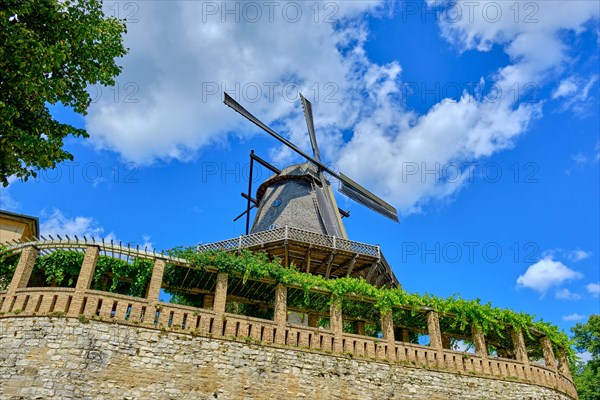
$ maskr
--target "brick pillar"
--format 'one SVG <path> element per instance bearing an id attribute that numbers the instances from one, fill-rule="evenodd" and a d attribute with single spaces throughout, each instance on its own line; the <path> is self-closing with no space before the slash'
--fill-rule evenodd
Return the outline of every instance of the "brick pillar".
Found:
<path id="1" fill-rule="evenodd" d="M 529 364 L 529 360 L 527 354 L 525 343 L 522 331 L 518 331 L 514 329 L 511 330 L 511 335 L 515 351 L 516 360 L 522 362 L 527 365 Z"/>
<path id="2" fill-rule="evenodd" d="M 558 352 L 558 370 L 559 372 L 570 380 L 572 380 L 572 378 L 569 367 L 569 363 L 565 352 L 562 348 Z"/>
<path id="3" fill-rule="evenodd" d="M 556 360 L 553 349 L 552 342 L 548 338 L 544 336 L 540 340 L 544 356 L 546 366 L 555 370 L 557 369 Z"/>
<path id="4" fill-rule="evenodd" d="M 205 294 L 203 298 L 203 308 L 208 309 L 213 309 L 214 305 L 214 301 L 215 295 Z"/>
<path id="5" fill-rule="evenodd" d="M 223 331 L 223 324 L 225 319 L 225 315 L 224 315 L 226 307 L 228 284 L 228 275 L 224 273 L 218 273 L 217 278 L 215 290 L 213 310 L 216 315 L 214 322 L 213 330 L 217 335 L 221 335 Z"/>
<path id="6" fill-rule="evenodd" d="M 484 334 L 476 325 L 472 325 L 472 337 L 475 349 L 476 354 L 484 358 L 488 358 L 487 343 L 486 345 Z"/>
<path id="7" fill-rule="evenodd" d="M 381 321 L 382 333 L 383 337 L 388 343 L 393 344 L 395 341 L 394 327 L 393 322 L 392 313 L 388 311 L 388 312 L 381 314 Z"/>
<path id="8" fill-rule="evenodd" d="M 82 310 L 82 304 L 86 290 L 90 289 L 94 274 L 96 265 L 99 255 L 99 246 L 87 246 L 81 268 L 77 280 L 75 290 L 68 315 L 71 316 L 76 316 L 80 314 L 84 314 L 86 310 Z"/>
<path id="9" fill-rule="evenodd" d="M 149 286 L 148 285 L 147 297 L 150 303 L 158 303 L 158 300 L 160 293 L 165 266 L 165 260 L 157 258 L 155 261 Z"/>
<path id="10" fill-rule="evenodd" d="M 428 332 L 430 339 L 430 347 L 437 349 L 442 349 L 442 343 L 441 332 L 439 322 L 439 318 L 437 313 L 431 310 L 427 315 Z"/>
<path id="11" fill-rule="evenodd" d="M 17 289 L 27 287 L 27 285 L 31 276 L 35 262 L 39 252 L 35 247 L 30 246 L 23 249 L 18 262 L 14 273 L 5 295 L 5 300 L 0 311 L 4 312 L 8 312 L 12 306 L 12 311 L 24 308 L 22 303 L 25 299 L 21 299 L 13 304 Z"/>
<path id="12" fill-rule="evenodd" d="M 6 296 L 13 296 L 18 288 L 26 288 L 31 276 L 36 259 L 39 253 L 38 249 L 32 246 L 24 248 L 21 254 L 11 281 L 8 287 Z"/>
<path id="13" fill-rule="evenodd" d="M 274 317 L 274 321 L 277 325 L 277 329 L 275 339 L 275 343 L 280 344 L 285 344 L 285 331 L 287 323 L 287 288 L 282 284 L 280 283 L 276 285 L 275 292 Z"/>
<path id="14" fill-rule="evenodd" d="M 395 360 L 395 339 L 393 317 L 391 311 L 381 314 L 381 323 L 383 338 L 387 343 L 388 347 L 387 358 L 390 360 Z"/>
<path id="15" fill-rule="evenodd" d="M 318 323 L 320 319 L 320 316 L 317 314 L 308 314 L 308 326 L 311 327 L 318 327 Z"/>
<path id="16" fill-rule="evenodd" d="M 342 346 L 343 325 L 342 314 L 342 304 L 341 299 L 335 299 L 332 303 L 330 307 L 330 329 L 334 335 L 334 345 L 332 351 L 340 353 L 343 351 Z"/>
<path id="17" fill-rule="evenodd" d="M 356 329 L 356 333 L 359 335 L 365 335 L 365 321 L 356 321 L 355 324 Z"/>
<path id="18" fill-rule="evenodd" d="M 483 332 L 480 328 L 473 324 L 471 328 L 472 330 L 472 338 L 474 345 L 476 354 L 482 358 L 482 373 L 489 374 L 491 373 L 490 369 L 490 365 L 488 359 L 489 357 L 487 345 Z"/>

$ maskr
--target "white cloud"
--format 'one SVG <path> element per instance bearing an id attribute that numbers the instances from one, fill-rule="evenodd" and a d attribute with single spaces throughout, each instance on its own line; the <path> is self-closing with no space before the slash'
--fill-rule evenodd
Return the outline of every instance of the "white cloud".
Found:
<path id="1" fill-rule="evenodd" d="M 588 258 L 591 257 L 592 253 L 588 251 L 580 250 L 582 249 L 578 249 L 567 252 L 564 256 L 571 261 L 577 262 Z"/>
<path id="2" fill-rule="evenodd" d="M 567 288 L 564 288 L 560 289 L 555 292 L 555 296 L 557 299 L 566 300 L 579 300 L 583 297 L 580 294 L 572 292 L 568 289 Z"/>
<path id="3" fill-rule="evenodd" d="M 595 297 L 599 297 L 600 295 L 600 284 L 595 283 L 591 283 L 586 286 L 586 290 Z"/>
<path id="4" fill-rule="evenodd" d="M 477 3 L 480 8 L 473 21 L 467 17 L 452 23 L 442 20 L 440 24 L 444 36 L 461 50 L 487 51 L 494 45 L 501 46 L 511 61 L 489 77 L 482 77 L 480 87 L 454 101 L 442 100 L 421 116 L 407 109 L 402 100 L 401 59 L 381 66 L 369 60 L 364 45 L 370 34 L 363 18 L 368 13 L 377 14 L 387 11 L 379 1 L 325 3 L 334 5 L 337 24 L 322 22 L 329 10 L 322 10 L 316 24 L 312 2 L 294 2 L 303 6 L 300 20 L 290 24 L 290 15 L 282 16 L 282 4 L 271 19 L 264 9 L 260 23 L 252 23 L 248 14 L 235 21 L 235 15 L 223 14 L 224 2 L 212 4 L 218 8 L 207 14 L 207 2 L 155 2 L 139 2 L 138 23 L 129 23 L 126 44 L 132 50 L 124 60 L 116 103 L 114 90 L 104 89 L 103 94 L 91 107 L 86 123 L 96 147 L 116 150 L 127 159 L 142 163 L 172 159 L 189 160 L 208 145 L 226 144 L 228 132 L 254 133 L 259 131 L 222 104 L 222 89 L 235 90 L 242 103 L 263 120 L 307 149 L 308 137 L 298 101 L 287 101 L 280 85 L 271 99 L 268 84 L 298 82 L 313 101 L 320 146 L 325 159 L 337 163 L 344 172 L 391 202 L 404 213 L 417 212 L 429 201 L 454 196 L 464 185 L 472 168 L 464 164 L 477 161 L 513 146 L 516 138 L 527 130 L 532 121 L 541 116 L 541 103 L 526 103 L 514 92 L 527 93 L 527 85 L 538 87 L 547 84 L 568 59 L 568 47 L 558 34 L 566 30 L 581 32 L 586 21 L 599 15 L 594 2 L 580 1 L 557 4 L 545 2 L 536 3 L 538 23 L 513 22 L 510 2 L 502 3 L 504 19 L 493 23 L 482 17 L 481 9 L 492 2 Z M 460 172 L 451 179 L 422 178 L 423 169 L 455 170 L 454 163 L 460 164 Z M 482 95 L 482 86 L 493 84 L 504 93 L 494 102 Z M 280 152 L 275 161 L 289 161 L 290 152 Z M 344 130 L 353 131 L 348 144 L 341 137 Z M 406 169 L 416 165 L 420 173 L 408 175 Z M 564 98 L 570 90 L 567 83 L 559 93 Z M 263 97 L 250 100 L 259 88 Z M 333 103 L 325 101 L 335 91 Z M 529 15 L 522 9 L 521 19 Z M 458 3 L 465 11 L 467 3 Z M 231 7 L 241 7 L 237 1 Z"/>
<path id="5" fill-rule="evenodd" d="M 54 236 L 59 235 L 64 236 L 68 235 L 72 237 L 76 235 L 80 238 L 84 236 L 88 237 L 103 238 L 110 240 L 116 240 L 114 233 L 104 234 L 104 230 L 94 218 L 81 216 L 72 217 L 66 216 L 60 209 L 54 209 L 49 215 L 45 215 L 46 213 L 42 211 L 42 221 L 40 225 L 41 234 L 45 236 L 52 235 Z"/>
<path id="6" fill-rule="evenodd" d="M 536 263 L 530 266 L 524 274 L 519 276 L 517 280 L 517 286 L 526 287 L 537 291 L 543 294 L 547 292 L 548 289 L 554 286 L 558 286 L 567 281 L 583 278 L 582 274 L 569 268 L 561 262 L 552 260 L 550 257 L 545 257 Z"/>
<path id="7" fill-rule="evenodd" d="M 563 98 L 563 102 L 560 109 L 563 111 L 570 109 L 576 113 L 581 114 L 587 111 L 590 104 L 587 103 L 591 90 L 598 80 L 598 75 L 593 75 L 586 79 L 578 77 L 572 76 L 562 81 L 557 88 L 552 94 L 553 99 Z"/>
<path id="8" fill-rule="evenodd" d="M 576 313 L 572 313 L 574 314 L 571 314 L 563 316 L 563 320 L 566 321 L 578 321 L 583 320 L 587 318 L 587 316 Z"/>
<path id="9" fill-rule="evenodd" d="M 0 184 L 0 209 L 8 211 L 17 211 L 21 206 L 20 202 L 13 198 L 12 194 L 9 192 L 12 183 L 16 181 L 16 177 L 12 176 L 8 178 L 9 185 L 5 187 Z"/>
<path id="10" fill-rule="evenodd" d="M 141 249 L 146 249 L 149 251 L 154 250 L 155 248 L 153 243 L 151 240 L 151 236 L 146 234 L 145 234 L 141 237 L 143 238 L 143 242 L 140 246 Z"/>
<path id="11" fill-rule="evenodd" d="M 552 99 L 557 99 L 557 98 L 569 96 L 577 92 L 578 87 L 573 78 L 569 77 L 561 82 L 557 88 L 556 88 L 552 94 Z"/>
<path id="12" fill-rule="evenodd" d="M 581 362 L 585 363 L 589 362 L 593 358 L 591 353 L 586 351 L 586 352 L 576 354 L 580 359 Z"/>

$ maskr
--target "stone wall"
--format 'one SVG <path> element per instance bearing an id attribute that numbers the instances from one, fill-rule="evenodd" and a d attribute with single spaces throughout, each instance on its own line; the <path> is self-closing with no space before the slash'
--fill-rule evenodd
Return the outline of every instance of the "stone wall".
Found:
<path id="1" fill-rule="evenodd" d="M 380 399 L 453 399 L 470 400 L 494 399 L 569 400 L 567 396 L 548 388 L 509 380 L 476 377 L 469 374 L 450 373 L 362 359 L 318 353 L 302 349 L 263 346 L 247 342 L 193 336 L 189 334 L 169 333 L 142 327 L 96 321 L 82 322 L 75 318 L 23 317 L 11 316 L 0 318 L 0 399 L 153 399 L 324 399 L 357 400 Z"/>

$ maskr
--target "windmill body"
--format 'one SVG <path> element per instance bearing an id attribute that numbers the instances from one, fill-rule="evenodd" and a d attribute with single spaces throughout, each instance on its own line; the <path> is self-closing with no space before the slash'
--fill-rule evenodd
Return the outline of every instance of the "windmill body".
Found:
<path id="1" fill-rule="evenodd" d="M 378 247 L 349 240 L 341 216 L 348 217 L 349 213 L 338 208 L 328 176 L 335 178 L 340 182 L 340 192 L 355 201 L 393 220 L 398 221 L 396 209 L 342 173 L 334 171 L 321 162 L 314 126 L 311 103 L 301 95 L 301 99 L 313 153 L 310 155 L 274 131 L 225 93 L 224 103 L 304 158 L 307 162 L 291 165 L 280 171 L 252 153 L 248 194 L 241 194 L 247 199 L 248 209 L 237 218 L 246 214 L 248 231 L 250 210 L 256 206 L 257 210 L 250 236 L 246 238 L 240 237 L 237 245 L 262 249 L 272 256 L 281 258 L 284 265 L 294 265 L 309 273 L 323 276 L 328 279 L 346 276 L 362 278 L 377 286 L 399 286 L 398 281 Z M 259 186 L 256 192 L 256 198 L 252 198 L 252 163 L 255 160 L 275 173 Z M 232 240 L 220 244 L 206 245 L 206 249 L 232 246 Z"/>
<path id="2" fill-rule="evenodd" d="M 317 169 L 310 161 L 302 164 L 291 165 L 265 181 L 257 190 L 256 197 L 258 208 L 252 229 L 252 233 L 289 226 L 326 235 L 347 238 L 345 229 L 333 197 L 331 192 L 329 182 L 322 182 Z"/>

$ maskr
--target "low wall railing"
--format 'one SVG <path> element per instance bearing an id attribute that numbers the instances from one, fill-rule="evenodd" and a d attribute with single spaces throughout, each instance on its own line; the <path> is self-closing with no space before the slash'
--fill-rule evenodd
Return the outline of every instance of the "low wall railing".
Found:
<path id="1" fill-rule="evenodd" d="M 516 360 L 457 351 L 443 347 L 436 312 L 428 314 L 430 346 L 423 346 L 396 340 L 393 330 L 389 325 L 390 315 L 382 316 L 383 338 L 342 332 L 342 305 L 334 302 L 331 306 L 329 328 L 300 325 L 287 322 L 287 288 L 278 283 L 276 288 L 273 320 L 254 318 L 226 312 L 228 278 L 226 274 L 218 273 L 214 293 L 204 308 L 187 306 L 159 301 L 159 295 L 166 261 L 185 265 L 186 261 L 151 252 L 116 246 L 104 247 L 102 243 L 95 242 L 77 243 L 60 243 L 41 243 L 17 244 L 9 250 L 22 253 L 7 291 L 0 291 L 0 318 L 31 316 L 47 316 L 79 318 L 83 323 L 91 319 L 214 338 L 233 340 L 262 345 L 295 348 L 301 351 L 314 351 L 408 366 L 539 385 L 556 390 L 576 399 L 577 395 L 564 354 L 559 354 L 557 363 L 551 348 L 545 347 L 546 365 L 531 364 L 526 355 Z M 96 261 L 101 251 L 108 251 L 121 255 L 125 254 L 136 257 L 142 255 L 155 260 L 147 296 L 141 298 L 90 289 Z M 39 249 L 73 248 L 82 245 L 85 255 L 75 288 L 53 287 L 27 287 Z M 515 354 L 523 354 L 524 339 L 517 336 Z M 478 351 L 477 340 L 484 343 L 485 338 L 480 333 L 475 342 Z"/>

